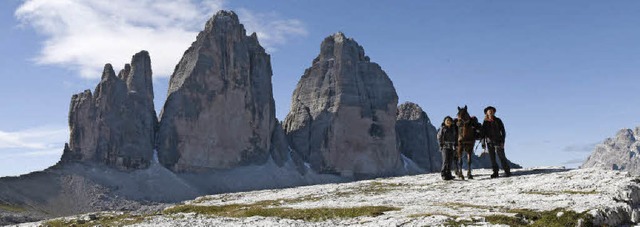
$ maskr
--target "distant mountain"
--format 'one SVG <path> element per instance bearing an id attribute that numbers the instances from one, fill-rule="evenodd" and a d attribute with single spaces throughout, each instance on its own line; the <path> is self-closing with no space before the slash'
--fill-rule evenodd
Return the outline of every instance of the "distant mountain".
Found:
<path id="1" fill-rule="evenodd" d="M 607 138 L 603 143 L 596 145 L 595 150 L 581 166 L 580 168 L 588 168 L 592 167 L 616 170 L 624 170 L 636 175 L 640 175 L 640 127 L 636 127 L 634 130 L 630 129 L 622 129 L 612 138 Z"/>

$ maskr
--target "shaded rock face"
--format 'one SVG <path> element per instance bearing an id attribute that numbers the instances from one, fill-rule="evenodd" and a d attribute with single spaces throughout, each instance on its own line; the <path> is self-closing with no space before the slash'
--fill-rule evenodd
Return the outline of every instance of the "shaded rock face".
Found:
<path id="1" fill-rule="evenodd" d="M 159 160 L 163 165 L 175 171 L 183 172 L 200 171 L 211 169 L 227 169 L 242 165 L 264 163 L 272 152 L 288 152 L 288 145 L 280 144 L 272 150 L 272 138 L 277 125 L 271 82 L 272 71 L 270 61 L 270 57 L 260 45 L 255 34 L 247 36 L 243 25 L 239 23 L 238 16 L 234 12 L 220 11 L 206 23 L 205 30 L 199 33 L 196 40 L 184 54 L 171 77 L 167 99 L 162 111 L 157 140 Z M 276 159 L 284 158 L 277 155 Z"/>
<path id="2" fill-rule="evenodd" d="M 397 121 L 396 124 L 397 141 L 400 152 L 415 163 L 424 170 L 430 172 L 436 172 L 441 170 L 442 162 L 442 156 L 439 150 L 437 138 L 437 130 L 432 124 L 426 113 L 416 103 L 406 102 L 398 107 Z"/>
<path id="3" fill-rule="evenodd" d="M 360 45 L 352 39 L 346 37 L 341 33 L 337 33 L 324 39 L 319 56 L 314 59 L 311 67 L 306 70 L 293 93 L 291 110 L 284 122 L 284 128 L 290 145 L 314 170 L 321 172 L 338 173 L 345 176 L 357 175 L 376 176 L 394 173 L 403 165 L 396 147 L 396 135 L 395 130 L 397 95 L 392 82 L 378 64 L 371 62 Z"/>
<path id="4" fill-rule="evenodd" d="M 606 169 L 621 170 L 628 171 L 633 174 L 640 175 L 640 127 L 636 127 L 634 130 L 630 129 L 623 129 L 618 132 L 614 138 L 607 138 L 603 143 L 596 145 L 596 146 L 593 152 L 580 168 L 586 168 L 593 167 Z"/>
<path id="5" fill-rule="evenodd" d="M 71 134 L 69 143 L 65 145 L 65 149 L 61 161 L 84 161 L 104 164 L 122 169 L 133 169 L 146 168 L 149 164 L 153 154 L 154 147 L 155 129 L 157 125 L 157 117 L 154 109 L 151 64 L 148 52 L 142 51 L 133 56 L 132 61 L 117 76 L 109 63 L 105 65 L 102 77 L 94 92 L 88 90 L 72 96 L 69 113 L 69 123 Z"/>

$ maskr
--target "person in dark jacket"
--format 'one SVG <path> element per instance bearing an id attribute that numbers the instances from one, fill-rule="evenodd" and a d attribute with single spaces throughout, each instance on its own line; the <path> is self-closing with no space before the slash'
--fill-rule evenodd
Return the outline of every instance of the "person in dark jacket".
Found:
<path id="1" fill-rule="evenodd" d="M 437 136 L 442 154 L 443 163 L 442 166 L 441 175 L 443 180 L 450 180 L 454 179 L 451 173 L 451 164 L 453 160 L 454 151 L 455 149 L 458 135 L 458 131 L 455 125 L 453 120 L 450 116 L 446 116 L 444 119 L 440 129 L 438 132 Z"/>
<path id="2" fill-rule="evenodd" d="M 507 159 L 505 155 L 504 145 L 505 143 L 506 133 L 504 125 L 501 119 L 495 116 L 496 108 L 491 106 L 489 106 L 484 109 L 485 117 L 484 121 L 482 125 L 484 135 L 483 142 L 483 148 L 487 149 L 490 156 L 493 173 L 490 178 L 497 178 L 499 170 L 498 165 L 496 161 L 496 153 L 500 161 L 501 165 L 505 173 L 505 177 L 511 176 L 510 167 Z"/>

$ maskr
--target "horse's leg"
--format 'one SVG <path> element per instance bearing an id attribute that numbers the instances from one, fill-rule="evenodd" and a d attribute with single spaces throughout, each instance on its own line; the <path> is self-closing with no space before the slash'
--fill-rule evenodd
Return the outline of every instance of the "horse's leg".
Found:
<path id="1" fill-rule="evenodd" d="M 468 179 L 473 179 L 472 173 L 471 172 L 472 166 L 471 168 L 472 159 L 471 161 L 473 149 L 473 145 L 467 149 L 470 149 L 468 150 L 467 151 L 467 160 L 468 168 L 467 175 Z"/>
<path id="2" fill-rule="evenodd" d="M 457 152 L 456 169 L 456 174 L 460 179 L 464 180 L 464 177 L 462 173 L 462 155 L 463 147 L 461 143 L 457 148 Z"/>

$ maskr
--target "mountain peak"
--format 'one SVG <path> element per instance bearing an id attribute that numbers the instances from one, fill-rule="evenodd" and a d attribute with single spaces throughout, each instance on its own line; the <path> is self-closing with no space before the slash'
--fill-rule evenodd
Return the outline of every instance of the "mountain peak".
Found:
<path id="1" fill-rule="evenodd" d="M 222 28 L 231 27 L 242 26 L 242 27 L 244 31 L 244 27 L 240 24 L 239 19 L 236 13 L 232 11 L 219 10 L 212 18 L 208 19 L 210 20 L 206 23 L 205 29 L 206 31 L 210 31 L 214 29 L 224 27 Z"/>
<path id="2" fill-rule="evenodd" d="M 619 141 L 623 141 L 634 142 L 636 141 L 634 133 L 631 129 L 627 128 L 626 128 L 619 130 L 617 134 L 616 135 L 616 140 Z"/>
<path id="3" fill-rule="evenodd" d="M 370 58 L 367 56 L 365 54 L 364 48 L 360 45 L 352 38 L 347 37 L 343 32 L 337 32 L 325 38 L 321 44 L 321 49 L 320 53 L 317 58 L 313 62 L 314 64 L 320 61 L 330 61 L 333 59 L 345 59 L 347 58 L 363 62 L 369 62 Z"/>
<path id="4" fill-rule="evenodd" d="M 105 64 L 101 78 L 101 80 L 105 80 L 110 79 L 116 77 L 115 71 L 110 63 L 106 63 L 108 64 Z"/>
<path id="5" fill-rule="evenodd" d="M 334 33 L 332 36 L 334 40 L 334 42 L 344 42 L 344 40 L 354 41 L 352 40 L 354 39 L 347 38 L 344 33 L 339 31 L 339 32 Z"/>

